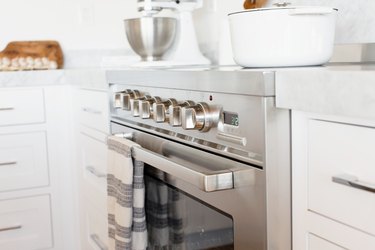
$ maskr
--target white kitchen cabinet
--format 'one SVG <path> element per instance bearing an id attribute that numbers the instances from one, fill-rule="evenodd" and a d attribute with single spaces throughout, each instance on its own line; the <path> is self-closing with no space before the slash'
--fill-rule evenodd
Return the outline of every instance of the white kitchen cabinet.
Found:
<path id="1" fill-rule="evenodd" d="M 76 189 L 72 166 L 72 161 L 70 148 L 72 144 L 70 111 L 71 88 L 67 86 L 48 86 L 44 87 L 24 87 L 4 88 L 0 89 L 0 250 L 37 250 L 41 249 L 56 250 L 78 250 L 77 224 L 74 191 Z"/>
<path id="2" fill-rule="evenodd" d="M 39 88 L 13 88 L 11 89 L 2 89 L 0 92 L 0 126 L 23 124 L 43 123 L 45 120 L 45 111 L 44 94 L 43 89 Z"/>
<path id="3" fill-rule="evenodd" d="M 371 121 L 364 121 L 340 117 L 325 116 L 292 111 L 292 178 L 293 216 L 293 249 L 305 249 L 316 250 L 345 249 L 371 250 L 375 248 L 375 195 L 374 191 L 375 183 L 375 156 L 374 152 L 375 144 L 375 123 Z M 354 184 L 350 185 L 343 184 L 348 177 L 353 178 Z"/>
<path id="4" fill-rule="evenodd" d="M 80 210 L 81 250 L 98 250 L 107 249 L 107 241 L 108 235 L 107 230 L 108 226 L 107 219 L 107 157 L 108 159 L 106 140 L 109 133 L 109 112 L 107 91 L 96 90 L 92 89 L 76 89 L 75 92 L 76 127 L 77 147 L 77 166 L 80 191 Z"/>
<path id="5" fill-rule="evenodd" d="M 0 135 L 0 192 L 5 191 L 46 186 L 49 184 L 48 163 L 46 139 L 46 132 L 32 132 L 30 133 L 21 133 Z"/>
<path id="6" fill-rule="evenodd" d="M 49 249 L 53 247 L 52 226 L 50 206 L 50 199 L 49 195 L 41 195 L 39 196 L 15 199 L 11 199 L 0 201 L 0 249 L 26 249 Z"/>

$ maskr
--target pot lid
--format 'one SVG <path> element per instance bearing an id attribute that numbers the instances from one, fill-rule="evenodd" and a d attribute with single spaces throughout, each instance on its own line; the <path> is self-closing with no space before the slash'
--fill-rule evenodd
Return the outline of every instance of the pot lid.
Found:
<path id="1" fill-rule="evenodd" d="M 338 11 L 338 9 L 336 8 L 324 6 L 291 6 L 291 3 L 285 2 L 281 2 L 273 4 L 274 7 L 259 8 L 244 10 L 231 13 L 228 14 L 228 16 L 238 14 L 252 12 L 268 11 L 287 10 L 314 10 L 315 14 L 319 14 L 319 13 L 323 14 L 327 14 L 332 12 L 333 11 Z"/>

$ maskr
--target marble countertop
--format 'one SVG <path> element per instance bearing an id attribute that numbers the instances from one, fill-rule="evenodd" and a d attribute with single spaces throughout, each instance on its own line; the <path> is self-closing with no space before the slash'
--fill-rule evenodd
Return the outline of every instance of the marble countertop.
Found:
<path id="1" fill-rule="evenodd" d="M 209 75 L 209 71 L 243 71 L 266 72 L 274 78 L 274 87 L 270 88 L 275 94 L 277 107 L 282 108 L 329 115 L 344 116 L 365 119 L 375 119 L 375 64 L 340 64 L 336 63 L 327 66 L 271 69 L 243 69 L 239 67 L 209 68 L 204 69 Z M 85 88 L 106 90 L 108 86 L 107 83 L 106 74 L 114 69 L 104 68 L 82 68 L 80 69 L 72 69 L 37 71 L 0 72 L 0 87 L 23 87 L 57 85 L 70 85 Z M 129 69 L 123 69 L 124 73 L 131 71 L 133 75 L 138 73 L 142 75 L 142 70 L 135 70 Z M 202 71 L 202 69 L 192 68 L 188 71 Z M 245 76 L 249 73 L 243 74 L 238 74 Z M 160 77 L 160 70 L 157 70 Z"/>
<path id="2" fill-rule="evenodd" d="M 106 70 L 98 68 L 93 68 L 91 69 L 74 69 L 52 70 L 19 71 L 5 72 L 0 72 L 0 87 L 4 88 L 7 87 L 30 87 L 37 86 L 60 85 L 70 85 L 77 86 L 85 88 L 100 89 L 107 90 L 107 83 L 105 74 Z"/>
<path id="3" fill-rule="evenodd" d="M 275 75 L 276 103 L 278 107 L 282 108 L 329 115 L 345 116 L 363 119 L 375 119 L 375 64 L 331 64 L 331 65 L 320 67 L 312 67 L 277 70 Z"/>

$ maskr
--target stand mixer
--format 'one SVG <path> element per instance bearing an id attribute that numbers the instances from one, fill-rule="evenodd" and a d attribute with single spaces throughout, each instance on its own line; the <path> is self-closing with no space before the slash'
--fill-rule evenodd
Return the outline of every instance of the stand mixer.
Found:
<path id="1" fill-rule="evenodd" d="M 158 18 L 154 16 L 161 14 L 159 13 L 165 9 L 171 10 L 178 16 L 175 31 L 174 39 L 170 39 L 172 45 L 165 49 L 165 52 L 159 60 L 152 57 L 148 59 L 143 58 L 143 61 L 135 64 L 134 66 L 162 66 L 185 65 L 209 65 L 210 61 L 202 55 L 199 49 L 192 17 L 192 11 L 202 7 L 202 0 L 138 0 L 138 11 L 142 13 L 143 17 L 141 18 Z M 137 44 L 132 43 L 127 29 L 127 34 L 129 42 L 135 52 L 139 54 L 136 48 Z M 154 30 L 158 31 L 161 27 L 155 27 Z M 146 27 L 140 25 L 141 29 Z"/>

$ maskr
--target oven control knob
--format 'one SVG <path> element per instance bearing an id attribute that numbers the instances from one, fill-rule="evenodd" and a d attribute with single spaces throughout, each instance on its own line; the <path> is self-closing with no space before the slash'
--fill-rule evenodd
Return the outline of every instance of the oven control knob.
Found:
<path id="1" fill-rule="evenodd" d="M 140 98 L 142 96 L 140 92 L 137 90 L 130 90 L 122 96 L 123 101 L 123 107 L 121 107 L 125 110 L 131 110 L 131 104 L 132 100 L 134 100 Z"/>
<path id="2" fill-rule="evenodd" d="M 182 125 L 183 129 L 190 130 L 194 129 L 200 131 L 205 132 L 209 130 L 213 127 L 219 122 L 222 111 L 222 108 L 218 106 L 210 106 L 204 102 L 200 102 L 195 105 L 182 108 Z"/>
<path id="3" fill-rule="evenodd" d="M 177 101 L 175 99 L 171 98 L 166 101 L 157 103 L 153 103 L 153 117 L 154 121 L 160 123 L 160 122 L 164 122 L 166 119 L 166 117 L 169 112 L 169 107 L 176 105 L 177 105 Z"/>
<path id="4" fill-rule="evenodd" d="M 129 90 L 123 90 L 125 91 L 115 92 L 114 97 L 113 107 L 117 109 L 123 107 L 123 96 L 125 93 L 126 95 L 128 91 L 131 91 Z"/>
<path id="5" fill-rule="evenodd" d="M 151 118 L 151 116 L 153 109 L 152 110 L 154 102 L 155 103 L 159 103 L 161 102 L 161 98 L 159 97 L 152 97 L 141 101 L 140 104 L 140 110 L 139 115 L 142 119 L 146 119 Z"/>
<path id="6" fill-rule="evenodd" d="M 134 99 L 141 97 L 141 93 L 137 90 L 131 90 L 127 89 L 127 90 L 115 93 L 114 102 L 114 108 L 120 108 L 126 110 L 131 110 L 131 100 Z"/>
<path id="7" fill-rule="evenodd" d="M 169 124 L 172 126 L 180 126 L 182 125 L 181 110 L 184 106 L 185 107 L 191 106 L 195 104 L 193 101 L 185 101 L 183 103 L 171 106 L 169 106 Z"/>
<path id="8" fill-rule="evenodd" d="M 135 118 L 136 117 L 140 116 L 140 110 L 141 102 L 144 100 L 151 98 L 151 96 L 147 95 L 146 96 L 140 97 L 136 99 L 132 99 L 130 100 L 131 104 L 131 108 L 132 114 Z"/>

